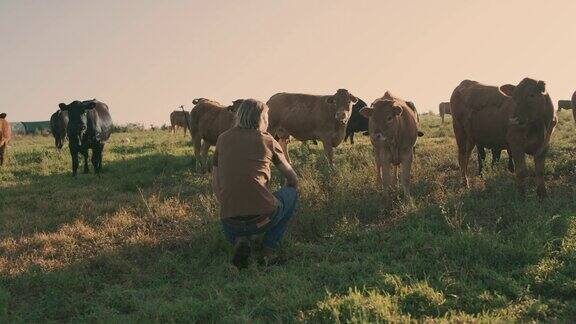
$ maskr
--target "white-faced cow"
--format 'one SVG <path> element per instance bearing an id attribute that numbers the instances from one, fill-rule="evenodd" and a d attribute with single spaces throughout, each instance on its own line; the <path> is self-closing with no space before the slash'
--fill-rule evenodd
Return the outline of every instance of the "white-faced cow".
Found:
<path id="1" fill-rule="evenodd" d="M 105 143 L 110 137 L 113 125 L 108 106 L 95 99 L 86 101 L 74 101 L 67 105 L 61 102 L 59 105 L 60 110 L 68 112 L 69 121 L 67 128 L 67 133 L 72 161 L 72 175 L 76 177 L 79 164 L 78 156 L 79 152 L 84 158 L 84 173 L 89 173 L 88 160 L 89 149 L 93 150 L 91 160 L 96 174 L 102 172 L 102 165 L 103 151 Z"/>

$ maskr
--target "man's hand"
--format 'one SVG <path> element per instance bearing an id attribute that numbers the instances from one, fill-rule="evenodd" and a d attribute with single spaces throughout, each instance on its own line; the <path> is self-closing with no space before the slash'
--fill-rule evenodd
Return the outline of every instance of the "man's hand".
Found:
<path id="1" fill-rule="evenodd" d="M 279 170 L 286 179 L 286 186 L 292 187 L 296 189 L 298 188 L 298 177 L 289 162 L 285 159 L 284 155 L 279 155 L 279 161 L 276 165 Z"/>

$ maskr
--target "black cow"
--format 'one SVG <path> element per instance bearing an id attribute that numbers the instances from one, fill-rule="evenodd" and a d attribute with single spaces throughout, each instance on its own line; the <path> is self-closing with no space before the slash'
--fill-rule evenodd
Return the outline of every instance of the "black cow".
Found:
<path id="1" fill-rule="evenodd" d="M 346 135 L 344 141 L 350 138 L 350 143 L 354 145 L 354 134 L 357 132 L 364 132 L 364 135 L 367 135 L 368 127 L 368 119 L 361 115 L 359 111 L 368 105 L 362 100 L 358 98 L 358 101 L 353 105 L 352 110 L 351 116 L 348 122 L 346 130 Z"/>
<path id="2" fill-rule="evenodd" d="M 51 132 L 55 139 L 55 146 L 59 151 L 63 146 L 64 142 L 66 138 L 67 127 L 69 119 L 68 116 L 68 112 L 59 110 L 51 115 L 50 122 Z"/>
<path id="3" fill-rule="evenodd" d="M 480 176 L 482 173 L 483 167 L 483 163 L 486 158 L 486 155 L 485 148 L 480 146 L 477 146 L 477 147 L 479 174 Z M 502 149 L 493 149 L 495 148 L 491 149 L 492 155 L 492 161 L 491 166 L 494 167 L 497 162 L 499 162 L 501 155 Z M 509 152 L 508 153 L 508 170 L 513 173 L 515 169 L 514 162 Z"/>
<path id="4" fill-rule="evenodd" d="M 88 150 L 92 148 L 92 163 L 96 174 L 102 171 L 102 157 L 104 145 L 110 136 L 113 123 L 107 105 L 94 99 L 86 101 L 74 101 L 68 105 L 61 103 L 59 104 L 60 110 L 68 112 L 69 122 L 67 128 L 67 133 L 72 161 L 72 170 L 73 176 L 76 176 L 79 164 L 78 157 L 78 152 L 84 156 L 84 173 L 89 173 L 88 162 Z"/>

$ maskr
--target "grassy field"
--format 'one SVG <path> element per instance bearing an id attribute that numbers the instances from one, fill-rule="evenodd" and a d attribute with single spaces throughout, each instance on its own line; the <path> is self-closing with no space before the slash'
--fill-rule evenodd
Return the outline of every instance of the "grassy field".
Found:
<path id="1" fill-rule="evenodd" d="M 562 113 L 553 139 L 545 172 L 550 198 L 537 200 L 532 179 L 528 182 L 529 194 L 525 200 L 516 195 L 513 176 L 506 172 L 505 159 L 493 170 L 489 168 L 483 178 L 471 177 L 471 190 L 460 186 L 451 122 L 441 124 L 439 117 L 423 116 L 424 137 L 419 140 L 413 175 L 414 207 L 402 203 L 399 189 L 392 208 L 385 208 L 374 180 L 373 157 L 368 139 L 359 135 L 357 145 L 344 144 L 336 150 L 336 170 L 330 173 L 319 146 L 292 144 L 291 156 L 301 180 L 301 201 L 284 244 L 287 265 L 265 269 L 255 264 L 238 273 L 228 265 L 232 249 L 220 232 L 217 203 L 211 193 L 210 175 L 196 175 L 188 137 L 171 135 L 166 131 L 134 131 L 114 134 L 104 153 L 104 174 L 71 176 L 68 150 L 55 151 L 51 137 L 29 136 L 15 138 L 10 148 L 7 164 L 0 171 L 0 322 L 77 321 L 102 322 L 364 322 L 436 320 L 440 321 L 513 320 L 525 321 L 576 320 L 576 128 L 568 111 Z M 274 188 L 280 182 L 275 172 Z"/>

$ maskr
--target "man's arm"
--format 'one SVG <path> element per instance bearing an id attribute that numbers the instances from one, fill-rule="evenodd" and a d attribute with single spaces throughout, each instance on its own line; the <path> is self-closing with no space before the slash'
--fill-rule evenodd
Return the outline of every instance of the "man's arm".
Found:
<path id="1" fill-rule="evenodd" d="M 283 154 L 279 154 L 278 157 L 278 163 L 276 163 L 276 166 L 280 172 L 286 179 L 286 186 L 292 187 L 296 189 L 298 188 L 298 177 L 297 175 L 290 164 L 286 159 Z"/>
<path id="2" fill-rule="evenodd" d="M 221 203 L 221 196 L 220 198 L 221 189 L 218 176 L 218 168 L 217 166 L 213 166 L 212 173 L 212 186 L 214 194 L 219 203 Z"/>

